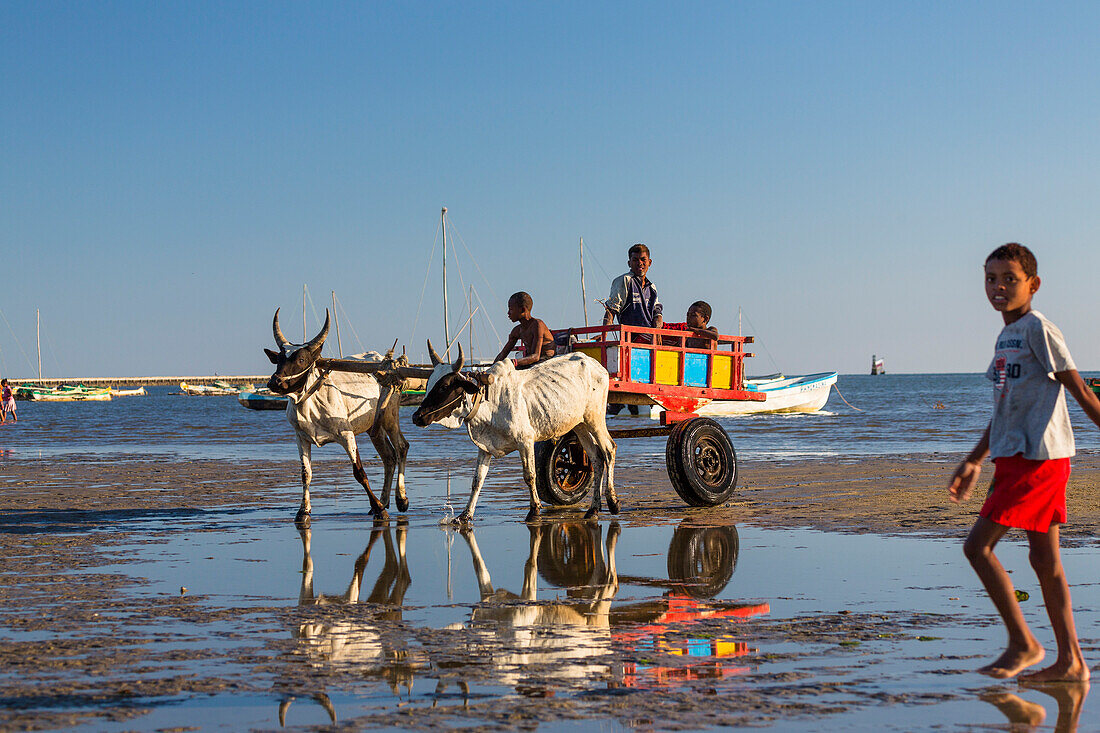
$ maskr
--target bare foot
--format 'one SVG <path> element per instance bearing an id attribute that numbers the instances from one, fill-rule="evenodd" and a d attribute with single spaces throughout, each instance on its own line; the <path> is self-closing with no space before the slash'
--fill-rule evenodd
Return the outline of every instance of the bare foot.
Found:
<path id="1" fill-rule="evenodd" d="M 1002 679 L 1014 677 L 1023 670 L 1040 662 L 1045 656 L 1045 650 L 1037 644 L 1024 649 L 1010 647 L 994 662 L 979 669 L 978 672 L 995 678 Z"/>
<path id="2" fill-rule="evenodd" d="M 1069 682 L 1073 683 L 1089 681 L 1090 671 L 1081 658 L 1070 662 L 1065 662 L 1058 660 L 1051 666 L 1041 670 L 1021 675 L 1020 680 L 1027 683 Z"/>
<path id="3" fill-rule="evenodd" d="M 981 694 L 980 699 L 987 702 L 998 708 L 1013 725 L 1021 724 L 1031 727 L 1039 726 L 1045 721 L 1046 711 L 1044 707 L 1036 703 L 1026 701 L 1014 694 L 1003 692 Z"/>

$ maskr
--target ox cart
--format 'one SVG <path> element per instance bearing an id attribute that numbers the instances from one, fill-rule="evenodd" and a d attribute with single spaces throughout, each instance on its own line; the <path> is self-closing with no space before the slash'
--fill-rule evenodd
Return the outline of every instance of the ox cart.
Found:
<path id="1" fill-rule="evenodd" d="M 662 407 L 659 426 L 613 429 L 609 431 L 612 438 L 666 437 L 666 464 L 669 478 L 677 494 L 690 506 L 713 506 L 725 502 L 736 490 L 738 475 L 736 452 L 726 432 L 713 418 L 701 417 L 694 411 L 715 400 L 765 401 L 766 394 L 745 389 L 744 358 L 753 355 L 743 350 L 753 337 L 720 335 L 710 348 L 697 348 L 693 332 L 617 325 L 556 330 L 553 334 L 564 350 L 584 353 L 601 363 L 610 375 L 608 403 Z M 536 490 L 541 501 L 558 507 L 578 504 L 594 486 L 596 474 L 576 434 L 572 431 L 555 440 L 536 443 Z M 321 369 L 370 373 L 387 372 L 407 380 L 421 380 L 430 376 L 431 369 L 350 360 L 318 359 L 317 364 Z"/>
<path id="2" fill-rule="evenodd" d="M 666 436 L 666 467 L 674 490 L 691 506 L 713 506 L 724 502 L 735 492 L 738 476 L 736 452 L 725 430 L 715 420 L 697 415 L 694 411 L 715 400 L 764 401 L 766 394 L 744 389 L 744 358 L 753 355 L 743 350 L 753 337 L 720 335 L 710 348 L 695 348 L 699 341 L 692 332 L 616 325 L 554 330 L 558 343 L 598 360 L 610 374 L 608 404 L 661 406 L 660 426 L 613 429 L 609 431 L 614 439 Z M 576 435 L 571 432 L 556 440 L 536 445 L 536 486 L 541 500 L 559 506 L 577 504 L 594 485 L 593 469 Z"/>

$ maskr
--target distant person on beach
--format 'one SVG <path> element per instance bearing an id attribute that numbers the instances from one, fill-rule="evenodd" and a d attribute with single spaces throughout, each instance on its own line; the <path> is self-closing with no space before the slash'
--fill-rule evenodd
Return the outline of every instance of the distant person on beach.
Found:
<path id="1" fill-rule="evenodd" d="M 515 369 L 524 369 L 554 356 L 555 352 L 554 337 L 543 321 L 532 316 L 533 299 L 528 293 L 522 291 L 512 294 L 508 301 L 507 314 L 510 321 L 518 323 L 511 332 L 505 345 L 494 361 L 504 361 L 516 346 L 517 342 L 522 343 L 524 348 L 524 357 L 512 360 Z"/>
<path id="2" fill-rule="evenodd" d="M 697 349 L 713 349 L 716 343 L 719 334 L 716 328 L 708 325 L 713 311 L 711 307 L 706 301 L 697 301 L 688 308 L 685 322 L 679 323 L 665 323 L 662 327 L 669 330 L 692 331 L 696 336 L 685 339 L 685 347 Z"/>
<path id="3" fill-rule="evenodd" d="M 1009 678 L 1040 662 L 1046 653 L 1025 623 L 1012 582 L 993 551 L 998 541 L 1013 527 L 1026 530 L 1030 551 L 1029 559 L 1037 575 L 1057 644 L 1057 657 L 1053 666 L 1019 677 L 1030 682 L 1085 681 L 1090 675 L 1077 639 L 1068 583 L 1060 560 L 1059 526 L 1066 521 L 1066 488 L 1075 447 L 1064 391 L 1068 389 L 1094 423 L 1100 426 L 1100 402 L 1081 379 L 1059 329 L 1032 307 L 1032 298 L 1040 286 L 1036 260 L 1030 249 L 1012 242 L 995 249 L 985 261 L 985 290 L 992 307 L 1002 315 L 1005 326 L 996 340 L 994 357 L 986 373 L 994 388 L 994 415 L 976 446 L 954 472 L 948 489 L 952 501 L 966 501 L 977 482 L 986 456 L 992 456 L 995 467 L 990 490 L 964 546 L 965 553 L 1005 623 L 1009 635 L 1006 652 L 978 671 L 997 678 Z"/>
<path id="4" fill-rule="evenodd" d="M 10 386 L 7 378 L 0 380 L 0 424 L 6 423 L 8 415 L 10 414 L 12 422 L 17 422 L 16 408 L 16 404 L 13 391 Z"/>

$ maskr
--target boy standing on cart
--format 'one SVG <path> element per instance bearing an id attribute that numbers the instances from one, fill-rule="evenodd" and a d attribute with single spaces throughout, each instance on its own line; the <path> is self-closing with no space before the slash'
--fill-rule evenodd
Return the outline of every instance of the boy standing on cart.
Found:
<path id="1" fill-rule="evenodd" d="M 1030 551 L 1030 562 L 1036 572 L 1057 644 L 1057 658 L 1052 666 L 1020 677 L 1032 682 L 1083 682 L 1091 676 L 1079 646 L 1073 617 L 1069 588 L 1060 557 L 1059 528 L 1066 520 L 1066 488 L 1075 446 L 1063 387 L 1071 393 L 1094 423 L 1100 426 L 1100 401 L 1083 383 L 1059 329 L 1030 306 L 1040 284 L 1035 257 L 1027 247 L 1011 242 L 994 250 L 985 262 L 985 290 L 992 307 L 1001 313 L 1005 326 L 996 340 L 995 353 L 986 375 L 994 384 L 994 415 L 977 445 L 955 471 L 948 489 L 953 502 L 967 499 L 977 481 L 985 457 L 992 456 L 995 466 L 991 488 L 964 546 L 965 553 L 1002 618 L 1008 633 L 1007 650 L 997 659 L 978 671 L 997 678 L 1010 678 L 1041 661 L 1046 652 L 1025 623 L 1012 582 L 993 551 L 999 540 L 1013 527 L 1026 530 Z"/>

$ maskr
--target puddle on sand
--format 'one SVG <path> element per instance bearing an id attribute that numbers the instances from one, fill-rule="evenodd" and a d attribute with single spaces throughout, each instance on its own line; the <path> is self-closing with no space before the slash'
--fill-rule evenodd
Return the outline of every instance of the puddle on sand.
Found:
<path id="1" fill-rule="evenodd" d="M 146 711 L 128 720 L 93 719 L 96 730 L 151 729 L 186 724 L 208 730 L 320 725 L 334 719 L 366 727 L 504 725 L 560 730 L 775 724 L 786 730 L 852 726 L 904 730 L 934 727 L 1008 726 L 1011 715 L 1041 707 L 1050 726 L 1059 713 L 1053 696 L 985 678 L 971 672 L 999 652 L 1004 635 L 955 542 L 751 527 L 639 526 L 624 522 L 549 521 L 530 527 L 513 520 L 516 512 L 487 511 L 468 533 L 443 528 L 426 513 L 373 526 L 360 515 L 329 511 L 311 530 L 297 531 L 282 511 L 233 509 L 182 522 L 169 534 L 151 520 L 130 543 L 109 548 L 119 562 L 94 572 L 127 574 L 142 581 L 116 591 L 98 627 L 76 632 L 134 636 L 138 663 L 102 670 L 99 688 L 126 692 L 126 705 Z M 1054 645 L 1023 544 L 1004 541 L 998 554 L 1032 600 L 1023 604 L 1027 619 L 1050 650 Z M 1088 637 L 1100 619 L 1100 585 L 1081 583 L 1072 587 L 1086 657 L 1100 660 L 1100 640 Z M 1070 580 L 1089 580 L 1096 550 L 1067 549 L 1063 555 Z M 159 690 L 156 680 L 180 677 L 204 682 Z M 80 698 L 64 697 L 54 704 L 81 707 Z M 1098 706 L 1085 699 L 1082 721 Z"/>

